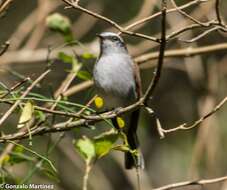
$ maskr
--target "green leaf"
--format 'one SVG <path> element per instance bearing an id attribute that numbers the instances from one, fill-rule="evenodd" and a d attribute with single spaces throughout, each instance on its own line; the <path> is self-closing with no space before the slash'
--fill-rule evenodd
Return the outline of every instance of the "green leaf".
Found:
<path id="1" fill-rule="evenodd" d="M 76 149 L 80 154 L 82 158 L 87 162 L 85 163 L 90 163 L 92 159 L 94 159 L 96 155 L 95 148 L 94 144 L 91 139 L 90 139 L 86 137 L 82 137 L 84 138 L 80 139 L 74 144 Z"/>
<path id="2" fill-rule="evenodd" d="M 13 150 L 14 152 L 19 153 L 23 153 L 24 152 L 24 148 L 21 146 L 15 146 Z"/>
<path id="3" fill-rule="evenodd" d="M 68 32 L 70 33 L 64 34 L 64 41 L 67 43 L 71 43 L 74 39 L 72 32 Z"/>
<path id="4" fill-rule="evenodd" d="M 87 71 L 83 71 L 81 70 L 77 73 L 77 77 L 78 77 L 83 80 L 91 80 L 92 79 L 92 75 Z"/>
<path id="5" fill-rule="evenodd" d="M 87 59 L 93 59 L 97 57 L 93 54 L 91 53 L 84 53 L 80 56 L 82 56 L 82 58 Z"/>
<path id="6" fill-rule="evenodd" d="M 101 158 L 102 157 L 109 153 L 113 148 L 114 146 L 114 144 L 117 140 L 119 136 L 119 134 L 111 130 L 110 132 L 104 133 L 101 135 L 95 138 L 94 142 L 95 146 L 95 149 L 97 158 Z"/>
<path id="7" fill-rule="evenodd" d="M 73 56 L 66 54 L 63 52 L 59 52 L 58 54 L 58 58 L 65 63 L 69 63 L 72 64 L 73 62 L 73 58 L 74 60 Z"/>
<path id="8" fill-rule="evenodd" d="M 26 125 L 32 118 L 34 110 L 34 106 L 33 105 L 29 100 L 25 105 L 23 109 L 20 117 L 19 120 L 17 127 L 18 128 L 22 128 L 26 126 Z"/>
<path id="9" fill-rule="evenodd" d="M 80 69 L 82 65 L 83 64 L 79 63 L 77 59 L 73 56 L 66 54 L 63 52 L 59 52 L 58 57 L 60 60 L 66 63 L 68 63 L 72 65 L 72 68 L 70 72 L 75 72 L 73 73 L 78 74 L 78 72 Z"/>
<path id="10" fill-rule="evenodd" d="M 55 31 L 65 34 L 69 34 L 71 29 L 71 24 L 70 20 L 66 17 L 58 13 L 56 13 L 49 15 L 46 19 L 46 23 L 49 28 Z"/>
<path id="11" fill-rule="evenodd" d="M 46 117 L 46 116 L 42 111 L 36 110 L 34 112 L 36 118 L 40 121 L 45 121 Z"/>

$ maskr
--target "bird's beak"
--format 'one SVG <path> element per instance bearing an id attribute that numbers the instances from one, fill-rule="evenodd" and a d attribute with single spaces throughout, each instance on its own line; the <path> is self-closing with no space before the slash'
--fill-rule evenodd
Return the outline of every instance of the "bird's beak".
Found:
<path id="1" fill-rule="evenodd" d="M 101 39 L 104 37 L 100 34 L 97 34 L 95 35 Z"/>

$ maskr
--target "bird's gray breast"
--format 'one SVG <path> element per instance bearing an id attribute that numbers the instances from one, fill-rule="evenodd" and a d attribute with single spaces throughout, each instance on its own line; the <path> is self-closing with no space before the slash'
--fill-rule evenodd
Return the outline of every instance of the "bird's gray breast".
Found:
<path id="1" fill-rule="evenodd" d="M 109 55 L 101 56 L 95 65 L 94 72 L 93 74 L 96 87 L 97 87 L 98 93 L 104 99 L 104 103 L 107 108 L 114 108 L 128 105 L 136 99 L 135 83 L 133 71 L 133 63 L 129 55 L 125 54 L 115 54 Z"/>

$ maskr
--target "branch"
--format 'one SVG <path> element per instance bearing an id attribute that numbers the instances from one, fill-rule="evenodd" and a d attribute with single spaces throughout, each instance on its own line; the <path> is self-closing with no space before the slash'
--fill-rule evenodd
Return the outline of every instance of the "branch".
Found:
<path id="1" fill-rule="evenodd" d="M 59 124 L 55 124 L 52 128 L 41 127 L 35 128 L 36 129 L 30 131 L 31 135 L 40 135 L 45 133 L 54 132 L 64 131 L 69 130 L 77 126 L 87 126 L 101 120 L 106 119 L 110 119 L 122 114 L 123 114 L 134 109 L 138 109 L 141 105 L 146 104 L 150 95 L 152 95 L 152 94 L 154 90 L 157 85 L 161 75 L 161 71 L 163 63 L 165 47 L 166 43 L 165 36 L 166 38 L 166 0 L 163 0 L 162 5 L 162 28 L 160 51 L 157 69 L 157 71 L 150 84 L 150 85 L 145 94 L 140 100 L 133 104 L 127 107 L 121 109 L 117 111 L 113 111 L 104 113 L 103 114 L 94 116 L 80 115 L 81 119 L 68 123 L 70 122 L 64 122 Z M 28 134 L 26 133 L 28 132 L 17 132 L 19 133 L 7 135 L 1 138 L 0 137 L 0 141 L 11 140 L 26 138 Z"/>
<path id="2" fill-rule="evenodd" d="M 167 40 L 173 39 L 187 31 L 203 27 L 203 28 L 206 27 L 206 28 L 212 26 L 216 26 L 217 24 L 218 23 L 214 21 L 210 21 L 206 23 L 203 24 L 205 25 L 195 24 L 189 25 L 179 29 L 175 31 L 168 35 L 167 36 Z"/>
<path id="3" fill-rule="evenodd" d="M 76 127 L 79 127 L 91 125 L 99 121 L 102 121 L 106 119 L 110 119 L 127 112 L 135 109 L 146 104 L 149 98 L 153 93 L 158 83 L 161 76 L 162 67 L 164 62 L 164 57 L 185 56 L 190 56 L 198 54 L 207 53 L 212 51 L 216 51 L 227 48 L 227 44 L 220 44 L 211 46 L 207 46 L 198 48 L 179 50 L 172 50 L 165 52 L 166 44 L 166 12 L 167 14 L 166 2 L 167 1 L 163 0 L 162 9 L 162 20 L 161 24 L 162 24 L 161 32 L 160 47 L 159 53 L 146 54 L 135 59 L 136 62 L 139 63 L 145 62 L 149 60 L 158 58 L 158 62 L 155 74 L 144 96 L 137 102 L 127 107 L 119 109 L 118 111 L 105 112 L 105 113 L 98 115 L 90 115 L 65 113 L 58 111 L 54 110 L 44 109 L 42 110 L 54 114 L 60 114 L 68 116 L 78 117 L 78 120 L 71 122 L 65 122 L 54 124 L 52 128 L 48 128 L 45 126 L 39 126 L 41 127 L 31 129 L 31 135 L 41 135 L 46 133 L 50 133 L 62 131 L 66 131 Z M 163 129 L 162 133 L 169 133 L 180 129 L 187 130 L 193 128 L 198 125 L 217 111 L 223 106 L 227 98 L 225 98 L 222 102 L 215 107 L 214 110 L 209 113 L 197 121 L 192 125 L 188 127 L 185 127 L 186 124 L 180 126 L 172 129 L 167 130 Z M 2 142 L 10 139 L 10 140 L 27 138 L 28 136 L 27 131 L 23 131 L 17 133 L 3 136 L 0 138 L 0 142 Z M 85 8 L 87 14 L 91 14 L 94 17 L 94 13 L 98 18 L 103 17 L 100 15 L 97 16 L 96 13 L 90 12 Z M 85 9 L 76 4 L 71 3 L 77 7 L 75 8 L 83 11 Z M 93 84 L 90 80 L 88 85 L 87 83 L 82 89 L 86 88 Z M 72 94 L 73 92 L 64 91 L 66 92 L 63 94 Z M 104 17 L 107 23 L 110 20 Z"/>
<path id="4" fill-rule="evenodd" d="M 164 62 L 164 57 L 166 46 L 166 16 L 167 4 L 166 0 L 162 0 L 162 12 L 161 29 L 161 40 L 159 54 L 158 62 L 156 70 L 153 78 L 145 93 L 144 98 L 144 104 L 146 105 L 150 97 L 153 93 L 158 83 L 161 76 L 162 67 Z"/>
<path id="5" fill-rule="evenodd" d="M 203 33 L 190 40 L 181 40 L 180 38 L 180 41 L 187 42 L 187 43 L 191 43 L 197 41 L 210 33 L 214 31 L 221 30 L 224 32 L 227 32 L 227 29 L 222 27 L 223 26 L 216 26 L 212 28 L 203 32 Z"/>
<path id="6" fill-rule="evenodd" d="M 155 18 L 161 15 L 162 14 L 161 10 L 160 12 L 158 12 L 148 17 L 142 19 L 126 27 L 125 26 L 125 30 L 128 30 L 133 28 L 138 25 L 142 24 Z M 178 10 L 184 10 L 184 9 L 192 6 L 197 4 L 206 2 L 208 0 L 203 1 L 205 0 L 195 0 L 193 1 L 192 1 L 188 3 L 178 7 Z M 175 8 L 171 9 L 169 9 L 165 12 L 170 13 L 177 11 L 177 9 Z"/>
<path id="7" fill-rule="evenodd" d="M 222 177 L 210 179 L 206 179 L 195 181 L 188 181 L 176 183 L 167 185 L 162 187 L 152 189 L 155 190 L 168 190 L 175 189 L 180 187 L 193 186 L 202 186 L 208 184 L 212 184 L 222 182 L 227 180 L 227 176 L 224 176 Z"/>
<path id="8" fill-rule="evenodd" d="M 20 131 L 16 133 L 7 135 L 0 137 L 0 142 L 5 142 L 8 140 L 12 140 L 28 138 L 29 136 L 30 135 L 34 136 L 38 135 L 42 135 L 48 133 L 52 133 L 64 131 L 67 131 L 77 127 L 82 127 L 92 125 L 100 121 L 101 121 L 113 118 L 133 110 L 138 109 L 138 107 L 142 106 L 143 104 L 144 99 L 142 97 L 140 100 L 133 104 L 124 108 L 122 108 L 116 111 L 111 111 L 98 115 L 90 115 L 92 116 L 80 114 L 80 119 L 77 120 L 69 123 L 68 121 L 55 124 L 50 128 L 45 126 L 39 126 L 38 128 L 36 127 L 30 129 L 30 133 L 29 135 L 28 131 Z"/>
<path id="9" fill-rule="evenodd" d="M 71 8 L 71 7 L 75 9 L 79 10 L 89 15 L 94 17 L 107 23 L 111 25 L 118 30 L 123 33 L 129 35 L 142 38 L 153 41 L 159 43 L 160 43 L 160 40 L 157 38 L 145 35 L 146 34 L 137 33 L 127 30 L 126 30 L 122 27 L 112 20 L 99 14 L 93 12 L 87 9 L 82 7 L 77 3 L 70 2 L 69 0 L 61 0 L 70 6 L 66 8 Z"/>
<path id="10" fill-rule="evenodd" d="M 26 78 L 21 81 L 17 83 L 9 89 L 7 89 L 7 93 L 6 93 L 2 96 L 0 96 L 0 101 L 4 98 L 10 94 L 12 94 L 10 93 L 17 89 L 21 86 L 28 81 L 32 80 L 28 77 Z"/>
<path id="11" fill-rule="evenodd" d="M 215 52 L 225 50 L 227 49 L 227 43 L 219 43 L 221 44 L 217 44 L 206 46 L 196 47 L 194 48 L 190 47 L 182 49 L 176 49 L 165 51 L 165 53 L 164 57 L 167 58 L 173 58 L 184 57 L 188 57 L 205 54 L 210 54 L 211 52 Z M 148 61 L 157 59 L 158 55 L 159 55 L 158 52 L 152 52 L 154 53 L 150 53 L 144 54 L 135 58 L 134 61 L 138 63 L 138 64 L 142 64 Z"/>
<path id="12" fill-rule="evenodd" d="M 196 127 L 197 127 L 205 120 L 209 117 L 211 116 L 222 108 L 222 107 L 227 101 L 227 95 L 220 103 L 215 106 L 215 108 L 199 119 L 195 121 L 192 125 L 187 125 L 189 124 L 185 123 L 177 127 L 170 129 L 164 129 L 160 127 L 158 128 L 159 132 L 160 135 L 161 133 L 161 138 L 164 138 L 165 136 L 165 134 L 178 131 L 179 130 L 190 130 Z"/>
<path id="13" fill-rule="evenodd" d="M 175 0 L 171 0 L 171 2 L 175 8 L 178 12 L 192 21 L 202 26 L 206 26 L 206 23 L 201 22 L 188 14 L 179 8 L 176 3 Z"/>
<path id="14" fill-rule="evenodd" d="M 9 4 L 13 2 L 13 0 L 6 0 L 0 7 L 0 15 L 3 11 L 7 10 L 6 9 L 9 5 Z"/>
<path id="15" fill-rule="evenodd" d="M 215 8 L 217 20 L 218 21 L 220 25 L 224 25 L 221 17 L 220 6 L 220 1 L 222 0 L 216 0 L 215 3 Z"/>
<path id="16" fill-rule="evenodd" d="M 5 53 L 3 57 L 2 57 L 0 61 L 0 65 L 6 65 L 10 63 L 25 64 L 37 63 L 43 61 L 45 61 L 47 56 L 46 55 L 47 50 L 43 48 L 43 49 L 32 50 L 28 50 L 12 51 Z M 165 58 L 184 57 L 192 56 L 196 55 L 205 54 L 214 55 L 210 52 L 214 52 L 227 50 L 227 43 L 219 43 L 217 44 L 204 46 L 196 47 L 190 47 L 183 49 L 177 49 L 169 50 L 165 51 Z M 143 64 L 143 63 L 148 61 L 157 59 L 159 56 L 159 52 L 153 52 L 151 53 L 146 53 L 138 56 L 134 58 L 134 61 L 138 63 L 139 64 Z M 52 60 L 57 58 L 57 53 L 52 53 L 50 57 L 51 61 Z M 61 51 L 68 52 L 69 48 L 65 48 Z M 89 82 L 91 81 L 87 82 L 85 83 L 91 83 Z M 84 52 L 80 52 L 81 54 Z M 17 57 L 17 59 L 14 58 Z"/>
<path id="17" fill-rule="evenodd" d="M 2 45 L 2 49 L 0 51 L 0 56 L 1 56 L 8 50 L 10 43 L 8 41 L 6 42 Z"/>
<path id="18" fill-rule="evenodd" d="M 22 95 L 20 98 L 22 98 L 20 99 L 18 99 L 10 108 L 1 118 L 0 121 L 0 126 L 2 126 L 3 122 L 8 118 L 17 107 L 20 104 L 21 100 L 22 99 L 26 97 L 31 90 L 50 72 L 50 70 L 48 70 L 45 72 L 36 79 L 27 89 Z"/>

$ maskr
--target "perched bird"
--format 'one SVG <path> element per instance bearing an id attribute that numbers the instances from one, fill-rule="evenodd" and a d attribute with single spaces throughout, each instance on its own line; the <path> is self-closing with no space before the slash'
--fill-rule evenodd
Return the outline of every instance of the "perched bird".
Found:
<path id="1" fill-rule="evenodd" d="M 127 106 L 133 103 L 140 98 L 142 94 L 140 77 L 138 67 L 134 63 L 131 57 L 128 52 L 127 48 L 122 38 L 118 35 L 114 33 L 110 32 L 104 32 L 99 35 L 100 41 L 100 54 L 94 67 L 93 74 L 94 80 L 98 95 L 103 98 L 104 102 L 105 108 L 109 110 Z M 136 110 L 129 114 L 131 115 L 129 123 L 126 123 L 125 131 L 127 138 L 127 140 L 131 150 L 137 150 L 138 146 L 138 141 L 136 133 L 138 124 L 139 116 L 139 110 Z M 134 156 L 128 151 L 125 155 L 125 166 L 128 170 L 134 167 L 139 168 L 143 168 L 143 160 L 141 156 Z M 112 121 L 114 126 L 117 128 L 119 128 L 115 117 Z"/>

